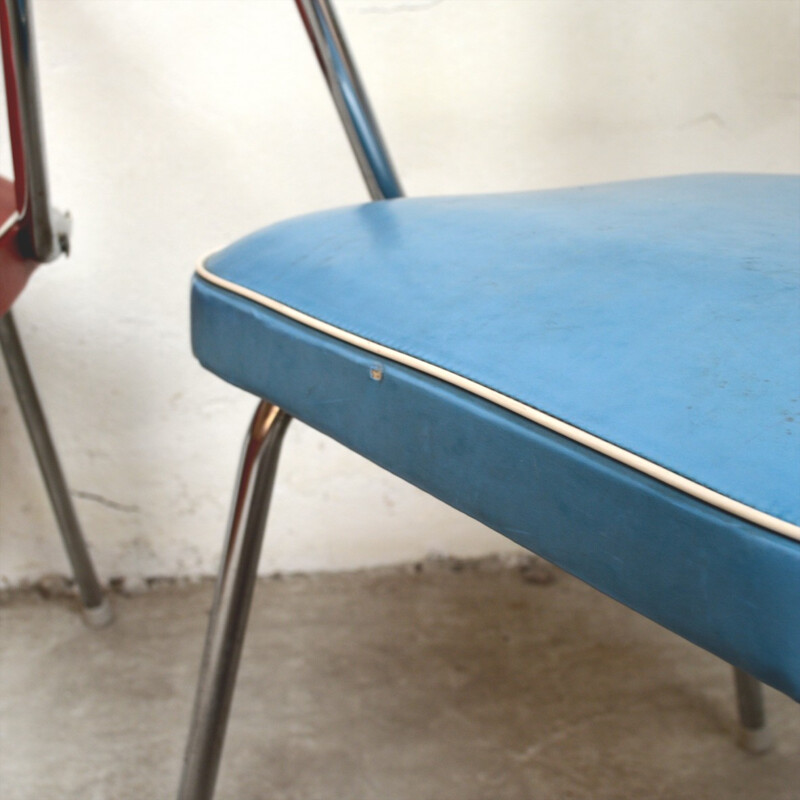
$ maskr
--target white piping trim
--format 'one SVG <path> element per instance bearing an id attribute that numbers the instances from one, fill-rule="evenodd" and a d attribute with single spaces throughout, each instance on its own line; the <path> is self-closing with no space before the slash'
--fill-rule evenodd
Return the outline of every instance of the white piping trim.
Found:
<path id="1" fill-rule="evenodd" d="M 651 477 L 708 504 L 760 526 L 793 539 L 800 541 L 800 526 L 758 510 L 706 487 L 572 425 L 481 384 L 440 367 L 354 334 L 322 321 L 273 299 L 211 273 L 202 261 L 197 268 L 197 274 L 210 283 L 253 301 L 280 314 L 361 349 L 412 368 L 469 392 Z"/>

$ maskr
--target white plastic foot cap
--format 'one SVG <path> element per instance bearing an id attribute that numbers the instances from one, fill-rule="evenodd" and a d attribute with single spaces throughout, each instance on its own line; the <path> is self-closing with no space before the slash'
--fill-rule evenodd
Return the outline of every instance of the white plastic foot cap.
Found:
<path id="1" fill-rule="evenodd" d="M 112 607 L 110 602 L 108 596 L 103 596 L 101 603 L 93 607 L 83 607 L 83 612 L 84 620 L 88 627 L 95 629 L 103 628 L 107 626 L 112 622 L 114 617 Z"/>
<path id="2" fill-rule="evenodd" d="M 754 754 L 759 754 L 767 752 L 772 746 L 773 743 L 771 730 L 767 725 L 761 728 L 752 729 L 740 727 L 739 732 L 739 744 L 742 749 Z"/>

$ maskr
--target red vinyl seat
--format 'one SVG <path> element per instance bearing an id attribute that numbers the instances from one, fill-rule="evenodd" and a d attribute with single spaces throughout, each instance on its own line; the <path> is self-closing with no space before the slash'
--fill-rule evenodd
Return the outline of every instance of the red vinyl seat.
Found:
<path id="1" fill-rule="evenodd" d="M 27 259 L 21 254 L 18 246 L 19 224 L 19 212 L 14 183 L 6 178 L 0 177 L 0 237 L 0 316 L 4 315 L 11 307 L 24 288 L 37 263 L 33 260 Z"/>

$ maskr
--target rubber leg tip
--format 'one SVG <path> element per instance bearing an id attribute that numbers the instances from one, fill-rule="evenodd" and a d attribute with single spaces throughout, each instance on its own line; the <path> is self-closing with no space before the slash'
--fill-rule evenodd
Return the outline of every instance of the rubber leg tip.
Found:
<path id="1" fill-rule="evenodd" d="M 741 748 L 748 752 L 755 754 L 761 754 L 766 752 L 772 748 L 773 741 L 770 727 L 764 726 L 764 727 L 753 729 L 741 727 L 739 731 L 738 743 Z"/>
<path id="2" fill-rule="evenodd" d="M 113 621 L 114 616 L 109 597 L 104 595 L 100 604 L 93 607 L 83 607 L 83 614 L 84 620 L 87 626 L 93 629 L 100 629 L 108 626 Z"/>

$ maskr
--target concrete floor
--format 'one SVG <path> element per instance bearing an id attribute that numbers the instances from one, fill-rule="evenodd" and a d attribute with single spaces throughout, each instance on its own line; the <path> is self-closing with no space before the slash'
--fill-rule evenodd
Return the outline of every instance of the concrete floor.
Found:
<path id="1" fill-rule="evenodd" d="M 735 716 L 729 667 L 560 572 L 548 583 L 540 568 L 512 568 L 491 560 L 465 564 L 444 562 L 391 570 L 263 580 L 257 590 L 217 795 L 232 800 L 593 800 L 633 798 L 796 800 L 800 795 L 800 707 L 770 689 L 767 700 L 777 739 L 776 749 L 763 756 L 750 756 L 734 747 Z M 84 628 L 70 599 L 44 599 L 34 591 L 8 595 L 0 608 L 0 796 L 5 800 L 139 800 L 174 796 L 211 590 L 210 582 L 185 586 L 155 585 L 142 594 L 114 596 L 118 618 L 113 627 L 96 633 Z"/>

